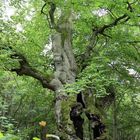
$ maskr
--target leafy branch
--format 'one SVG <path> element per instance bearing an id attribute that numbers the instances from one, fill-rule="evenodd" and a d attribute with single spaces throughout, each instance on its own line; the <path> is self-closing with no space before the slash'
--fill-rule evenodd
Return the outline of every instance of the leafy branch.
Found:
<path id="1" fill-rule="evenodd" d="M 81 57 L 82 63 L 83 67 L 82 65 L 82 70 L 86 67 L 85 64 L 85 60 L 86 62 L 88 58 L 89 59 L 91 55 L 91 52 L 93 52 L 93 50 L 96 45 L 98 41 L 98 36 L 99 34 L 104 36 L 107 37 L 111 38 L 110 36 L 104 33 L 106 30 L 114 27 L 118 25 L 122 20 L 122 22 L 126 22 L 131 18 L 126 14 L 123 15 L 115 19 L 112 23 L 105 25 L 104 25 L 101 27 L 95 27 L 91 30 L 93 31 L 90 43 L 87 47 L 86 51 L 85 52 Z"/>
<path id="2" fill-rule="evenodd" d="M 13 59 L 19 60 L 18 61 L 20 65 L 20 67 L 18 68 L 14 68 L 9 71 L 14 72 L 18 73 L 16 74 L 20 76 L 24 75 L 32 77 L 40 81 L 40 82 L 44 88 L 47 88 L 53 91 L 54 91 L 54 87 L 50 84 L 51 80 L 46 78 L 40 73 L 35 69 L 31 67 L 24 55 L 20 53 L 15 50 L 13 50 L 13 49 L 11 46 L 7 48 L 9 49 L 13 52 L 12 53 L 10 57 Z M 4 47 L 3 47 L 0 49 L 8 49 Z"/>
<path id="3" fill-rule="evenodd" d="M 49 25 L 49 26 L 51 29 L 55 28 L 54 14 L 56 7 L 56 5 L 52 2 L 47 2 L 49 3 L 45 3 L 42 8 L 41 11 L 41 13 L 45 15 L 47 18 Z M 46 4 L 50 5 L 50 7 L 49 14 L 44 12 L 44 8 L 48 5 Z"/>
<path id="4" fill-rule="evenodd" d="M 54 90 L 54 87 L 49 84 L 50 82 L 51 81 L 47 79 L 42 75 L 35 69 L 31 67 L 26 59 L 23 55 L 18 53 L 17 55 L 17 53 L 12 55 L 11 54 L 11 58 L 16 59 L 18 59 L 20 66 L 20 68 L 15 68 L 10 70 L 16 72 L 17 74 L 21 76 L 22 75 L 30 76 L 40 81 L 43 87 L 46 88 L 51 89 L 49 90 Z"/>
<path id="5" fill-rule="evenodd" d="M 103 25 L 103 26 L 98 28 L 94 28 L 93 31 L 97 37 L 98 34 L 106 35 L 104 33 L 105 29 L 106 30 L 113 27 L 117 26 L 120 21 L 124 19 L 126 20 L 124 21 L 128 21 L 129 16 L 126 14 L 124 14 L 124 15 L 117 18 L 111 23 L 107 25 Z"/>

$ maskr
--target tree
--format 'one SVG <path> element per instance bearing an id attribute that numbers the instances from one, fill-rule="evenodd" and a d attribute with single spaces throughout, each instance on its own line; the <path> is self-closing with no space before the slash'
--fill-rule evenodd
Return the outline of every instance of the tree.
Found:
<path id="1" fill-rule="evenodd" d="M 20 76 L 24 75 L 32 77 L 38 80 L 42 84 L 43 88 L 47 88 L 52 94 L 55 93 L 55 110 L 58 134 L 63 140 L 93 139 L 95 138 L 95 122 L 104 124 L 105 115 L 104 108 L 107 108 L 115 99 L 115 95 L 121 84 L 121 82 L 125 86 L 124 82 L 139 82 L 139 45 L 140 41 L 138 37 L 139 33 L 139 9 L 138 7 L 139 1 L 129 2 L 122 1 L 124 0 L 103 2 L 99 0 L 95 2 L 86 0 L 74 1 L 69 0 L 61 2 L 57 0 L 52 1 L 44 0 L 43 6 L 41 1 L 28 2 L 34 9 L 35 12 L 39 6 L 42 16 L 37 10 L 32 20 L 33 24 L 24 24 L 25 28 L 23 33 L 15 33 L 11 27 L 12 23 L 4 23 L 2 31 L 3 38 L 1 48 L 4 53 L 0 56 L 3 58 L 2 63 L 8 58 L 13 63 L 9 66 L 5 65 L 3 67 L 12 72 L 16 72 Z M 44 57 L 39 55 L 45 42 L 46 38 L 52 43 L 51 53 Z M 98 137 L 102 139 L 108 139 L 105 128 L 104 128 Z M 16 22 L 25 16 L 22 7 L 18 14 L 22 17 L 12 18 Z M 137 75 L 130 75 L 130 69 L 133 69 Z M 6 27 L 11 28 L 10 30 L 5 29 Z M 12 33 L 14 37 L 10 37 Z M 13 67 L 14 60 L 15 62 Z"/>

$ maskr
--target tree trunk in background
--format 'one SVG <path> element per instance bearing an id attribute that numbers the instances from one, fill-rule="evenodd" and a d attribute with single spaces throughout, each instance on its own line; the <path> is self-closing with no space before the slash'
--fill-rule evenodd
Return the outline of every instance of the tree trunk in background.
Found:
<path id="1" fill-rule="evenodd" d="M 116 104 L 116 99 L 115 97 L 113 104 L 113 140 L 117 140 L 117 116 L 116 107 L 117 109 Z"/>

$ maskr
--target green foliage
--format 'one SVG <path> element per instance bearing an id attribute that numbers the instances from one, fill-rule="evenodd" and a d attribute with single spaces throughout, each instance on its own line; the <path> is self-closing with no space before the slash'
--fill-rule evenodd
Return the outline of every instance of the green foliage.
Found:
<path id="1" fill-rule="evenodd" d="M 33 140 L 41 140 L 39 138 L 35 137 L 34 136 Z"/>
<path id="2" fill-rule="evenodd" d="M 54 103 L 53 101 L 54 99 L 53 95 L 52 95 L 45 90 L 41 88 L 41 85 L 38 85 L 36 80 L 35 82 L 32 78 L 30 80 L 25 77 L 14 77 L 17 75 L 7 72 L 1 71 L 0 82 L 1 87 L 0 94 L 0 129 L 4 131 L 8 131 L 8 133 L 18 133 L 16 134 L 23 138 L 21 139 L 25 139 L 31 134 L 29 133 L 34 133 L 35 131 L 39 131 L 40 127 L 39 128 L 39 123 L 41 120 L 45 120 L 50 123 L 48 123 L 48 132 L 52 132 L 55 127 L 54 128 L 54 123 L 51 123 L 52 122 L 54 121 L 53 109 Z M 37 133 L 33 134 L 36 135 L 40 135 Z"/>
<path id="3" fill-rule="evenodd" d="M 1 140 L 20 140 L 20 138 L 16 136 L 9 134 L 7 134 L 7 135 L 1 138 L 0 139 Z"/>
<path id="4" fill-rule="evenodd" d="M 73 17 L 73 28 L 72 32 L 73 36 L 72 40 L 73 50 L 79 69 L 77 78 L 75 83 L 65 85 L 65 91 L 71 94 L 76 94 L 89 88 L 93 90 L 96 97 L 104 97 L 108 94 L 105 89 L 109 84 L 114 85 L 117 91 L 116 98 L 116 107 L 118 136 L 121 139 L 127 139 L 122 137 L 121 130 L 127 136 L 132 135 L 133 137 L 137 136 L 139 140 L 139 108 L 140 98 L 139 94 L 140 88 L 140 39 L 139 17 L 140 9 L 138 0 L 133 1 L 129 1 L 133 9 L 132 13 L 128 4 L 125 0 L 109 0 L 105 1 L 101 0 L 69 0 L 65 1 L 59 0 L 53 0 L 57 7 L 55 13 L 55 22 L 58 22 L 61 12 L 68 12 L 72 7 Z M 36 80 L 25 76 L 20 77 L 13 73 L 8 72 L 10 69 L 19 68 L 20 64 L 16 59 L 11 59 L 11 55 L 13 52 L 10 47 L 24 55 L 32 68 L 38 70 L 41 74 L 49 79 L 52 77 L 54 71 L 53 56 L 51 49 L 49 46 L 47 54 L 42 54 L 46 44 L 51 44 L 51 35 L 56 34 L 54 30 L 49 28 L 49 24 L 45 15 L 41 14 L 41 9 L 45 1 L 35 0 L 24 1 L 16 0 L 11 0 L 10 5 L 17 11 L 8 19 L 2 20 L 1 25 L 2 27 L 0 35 L 1 40 L 0 49 L 0 130 L 4 131 L 5 136 L 0 132 L 0 136 L 2 140 L 18 140 L 19 138 L 11 134 L 15 134 L 23 140 L 34 137 L 34 140 L 38 140 L 34 136 L 40 137 L 40 128 L 38 124 L 41 120 L 45 120 L 47 123 L 47 129 L 49 133 L 53 133 L 56 128 L 54 113 L 54 107 L 55 97 L 50 91 L 43 89 L 41 84 Z M 104 31 L 104 34 L 98 34 L 97 38 L 92 38 L 93 31 L 104 26 L 112 23 L 123 14 L 127 14 L 130 18 L 128 21 L 122 20 L 116 25 L 114 27 L 108 28 Z M 96 39 L 96 43 L 91 47 L 92 49 L 90 57 L 85 62 L 86 66 L 82 71 L 81 69 L 82 65 L 81 58 L 87 49 L 91 44 L 92 39 Z M 107 112 L 107 120 L 111 134 L 113 127 L 112 121 L 113 115 L 113 106 Z M 2 15 L 5 15 L 4 3 L 2 3 Z M 47 13 L 50 9 L 49 5 L 47 5 L 44 10 Z"/>
<path id="5" fill-rule="evenodd" d="M 20 138 L 16 136 L 11 134 L 8 134 L 4 135 L 1 131 L 0 134 L 0 140 L 20 140 Z"/>
<path id="6" fill-rule="evenodd" d="M 0 132 L 0 138 L 4 137 L 3 133 Z"/>

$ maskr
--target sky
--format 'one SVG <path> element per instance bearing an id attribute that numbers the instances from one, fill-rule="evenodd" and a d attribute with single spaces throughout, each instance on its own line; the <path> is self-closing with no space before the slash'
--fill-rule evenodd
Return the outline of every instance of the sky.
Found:
<path id="1" fill-rule="evenodd" d="M 3 4 L 2 9 L 3 13 L 2 14 L 2 19 L 6 21 L 11 19 L 11 15 L 12 16 L 15 14 L 16 10 L 14 7 L 10 6 L 9 7 L 9 3 L 8 0 L 3 0 L 2 3 L 3 3 L 2 6 Z"/>
<path id="2" fill-rule="evenodd" d="M 5 21 L 6 22 L 13 21 L 12 18 L 12 16 L 16 14 L 17 12 L 18 14 L 18 8 L 17 10 L 14 6 L 10 6 L 9 2 L 11 1 L 8 0 L 3 0 L 2 3 L 3 7 L 2 5 L 2 15 L 1 19 Z M 25 20 L 30 21 L 32 19 L 34 12 L 35 9 L 33 8 L 32 7 L 30 11 L 24 18 Z M 23 32 L 24 31 L 23 27 L 21 23 L 16 23 L 18 24 L 14 24 L 13 26 L 16 30 L 16 32 Z M 27 1 L 25 1 L 25 7 L 28 7 L 29 5 Z"/>

